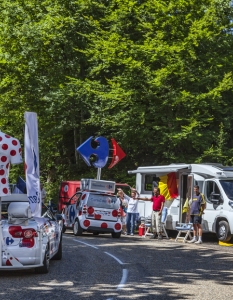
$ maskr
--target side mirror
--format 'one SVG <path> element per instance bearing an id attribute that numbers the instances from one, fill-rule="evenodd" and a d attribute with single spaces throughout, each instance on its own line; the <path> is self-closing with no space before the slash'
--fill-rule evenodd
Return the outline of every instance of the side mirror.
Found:
<path id="1" fill-rule="evenodd" d="M 213 204 L 218 205 L 220 204 L 221 199 L 221 195 L 219 194 L 212 193 L 210 196 L 210 200 Z"/>

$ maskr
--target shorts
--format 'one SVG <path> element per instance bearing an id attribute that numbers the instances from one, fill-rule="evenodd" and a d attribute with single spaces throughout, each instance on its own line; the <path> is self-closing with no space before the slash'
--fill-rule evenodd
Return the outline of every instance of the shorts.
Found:
<path id="1" fill-rule="evenodd" d="M 201 226 L 202 220 L 202 216 L 194 215 L 190 215 L 190 223 L 196 224 L 200 224 Z"/>
<path id="2" fill-rule="evenodd" d="M 121 219 L 122 225 L 126 225 L 126 216 L 122 216 Z"/>

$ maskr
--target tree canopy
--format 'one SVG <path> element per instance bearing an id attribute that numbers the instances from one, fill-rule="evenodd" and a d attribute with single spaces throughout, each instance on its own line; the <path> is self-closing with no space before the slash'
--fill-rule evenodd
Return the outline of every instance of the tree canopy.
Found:
<path id="1" fill-rule="evenodd" d="M 225 164 L 233 164 L 232 133 L 233 118 L 231 113 L 233 78 L 233 41 L 232 28 L 233 10 L 230 1 L 222 0 L 62 0 L 49 1 L 29 0 L 2 0 L 0 4 L 0 110 L 1 114 L 0 127 L 2 131 L 19 138 L 23 146 L 24 111 L 33 111 L 38 113 L 41 178 L 46 183 L 50 196 L 55 198 L 60 180 L 80 179 L 85 176 L 96 176 L 96 169 L 87 167 L 77 153 L 76 148 L 90 136 L 114 137 L 126 153 L 127 157 L 109 171 L 106 166 L 102 172 L 103 178 L 134 183 L 134 178 L 127 176 L 127 170 L 136 168 L 137 166 L 167 164 L 174 162 L 217 162 Z M 17 175 L 23 175 L 23 166 L 14 169 L 11 175 L 13 182 Z"/>

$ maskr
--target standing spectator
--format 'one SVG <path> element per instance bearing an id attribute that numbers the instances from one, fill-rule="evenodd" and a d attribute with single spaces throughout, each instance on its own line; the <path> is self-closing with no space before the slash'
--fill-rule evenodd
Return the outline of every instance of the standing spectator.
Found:
<path id="1" fill-rule="evenodd" d="M 122 190 L 119 190 L 118 193 L 118 197 L 120 201 L 120 210 L 121 214 L 122 230 L 123 234 L 127 235 L 125 234 L 127 233 L 126 231 L 126 219 L 127 213 L 128 201 L 124 196 L 124 194 Z"/>
<path id="2" fill-rule="evenodd" d="M 190 204 L 190 223 L 193 223 L 193 227 L 194 229 L 193 234 L 193 238 L 189 243 L 201 244 L 202 242 L 202 224 L 201 226 L 202 220 L 202 215 L 204 210 L 206 206 L 206 201 L 204 195 L 199 192 L 199 187 L 200 186 L 196 185 L 194 187 L 194 194 Z M 197 241 L 197 232 L 199 237 Z"/>
<path id="3" fill-rule="evenodd" d="M 41 196 L 42 204 L 45 204 L 46 194 L 46 192 L 44 188 L 42 182 L 40 185 L 41 192 Z"/>
<path id="4" fill-rule="evenodd" d="M 153 178 L 152 185 L 152 197 L 154 194 L 154 188 L 158 188 L 159 186 L 159 184 L 160 178 L 155 175 Z"/>
<path id="5" fill-rule="evenodd" d="M 154 195 L 150 198 L 138 198 L 136 199 L 147 201 L 152 201 L 153 203 L 153 208 L 151 222 L 152 230 L 154 234 L 153 235 L 151 238 L 156 238 L 156 232 L 158 235 L 158 239 L 162 239 L 162 234 L 161 219 L 162 211 L 164 206 L 165 198 L 164 196 L 160 194 L 160 189 L 157 187 L 155 187 L 154 190 Z"/>
<path id="6" fill-rule="evenodd" d="M 130 197 L 125 194 L 124 195 L 124 199 L 125 197 L 128 201 L 127 216 L 126 220 L 127 230 L 127 235 L 129 235 L 133 236 L 134 234 L 135 224 L 136 218 L 138 211 L 138 199 L 136 199 L 136 195 L 139 194 L 136 190 L 136 189 L 131 188 L 131 197 Z M 118 191 L 122 191 L 124 193 L 121 189 L 118 189 Z"/>

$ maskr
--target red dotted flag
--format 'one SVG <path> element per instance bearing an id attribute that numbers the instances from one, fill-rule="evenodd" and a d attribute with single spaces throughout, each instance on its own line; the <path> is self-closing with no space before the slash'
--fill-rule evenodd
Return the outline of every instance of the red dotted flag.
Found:
<path id="1" fill-rule="evenodd" d="M 21 147 L 20 142 L 16 139 L 2 132 L 0 132 L 0 196 L 4 196 L 10 193 L 8 178 L 9 174 L 9 165 L 12 164 L 17 164 L 22 163 Z"/>

